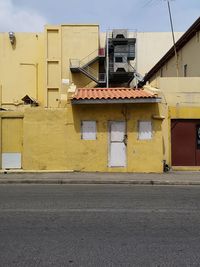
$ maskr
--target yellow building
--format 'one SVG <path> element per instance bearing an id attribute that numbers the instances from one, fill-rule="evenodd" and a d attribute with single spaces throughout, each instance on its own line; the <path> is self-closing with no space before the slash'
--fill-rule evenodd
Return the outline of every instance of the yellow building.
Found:
<path id="1" fill-rule="evenodd" d="M 46 26 L 44 33 L 0 33 L 0 138 L 1 142 L 0 151 L 0 168 L 5 169 L 44 170 L 100 171 L 145 172 L 163 172 L 163 146 L 161 125 L 163 118 L 159 107 L 161 99 L 156 93 L 151 93 L 148 89 L 116 88 L 94 88 L 102 82 L 98 64 L 105 55 L 99 44 L 99 25 L 61 25 L 57 26 Z M 81 70 L 81 66 L 86 64 L 87 73 Z"/>
<path id="2" fill-rule="evenodd" d="M 142 90 L 137 90 L 124 88 L 116 89 L 95 88 L 91 91 L 104 94 L 104 98 L 88 99 L 83 99 L 79 100 L 74 97 L 70 100 L 70 94 L 66 108 L 45 108 L 37 107 L 27 108 L 23 111 L 1 111 L 2 145 L 2 167 L 7 169 L 14 168 L 22 168 L 25 170 L 59 170 L 92 171 L 162 172 L 163 166 L 163 161 L 161 122 L 158 107 L 159 98 L 155 95 Z M 88 94 L 91 89 L 77 89 L 75 94 L 81 90 L 85 91 L 84 95 Z M 116 100 L 116 94 L 120 95 Z M 106 93 L 109 99 L 106 99 Z"/>
<path id="3" fill-rule="evenodd" d="M 164 143 L 164 158 L 168 164 L 175 170 L 200 170 L 200 84 L 200 52 L 200 17 L 194 23 L 179 40 L 175 43 L 175 50 L 173 46 L 154 67 L 149 71 L 145 77 L 145 81 L 150 91 L 157 92 L 162 98 L 162 103 L 160 106 L 161 112 L 165 119 L 162 127 Z"/>
<path id="4" fill-rule="evenodd" d="M 84 99 L 77 99 L 74 97 L 68 100 L 67 108 L 57 109 L 49 109 L 33 108 L 25 110 L 24 119 L 23 164 L 24 169 L 57 170 L 98 171 L 161 172 L 163 167 L 162 160 L 162 148 L 161 121 L 159 118 L 157 103 L 160 100 L 155 95 L 142 91 L 130 89 L 104 89 L 77 89 L 75 94 L 82 91 L 84 95 Z M 125 99 L 121 98 L 117 99 L 113 96 L 120 93 L 124 95 Z M 131 90 L 132 96 L 128 98 L 126 96 Z M 100 98 L 96 94 L 104 94 L 104 98 Z M 155 155 L 150 154 L 154 148 Z M 105 99 L 108 94 L 110 99 Z M 87 95 L 92 91 L 91 96 Z"/>

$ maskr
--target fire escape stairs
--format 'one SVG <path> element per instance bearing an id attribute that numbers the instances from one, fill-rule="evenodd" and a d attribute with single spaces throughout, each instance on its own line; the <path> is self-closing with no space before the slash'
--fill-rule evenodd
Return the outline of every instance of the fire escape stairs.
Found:
<path id="1" fill-rule="evenodd" d="M 105 57 L 105 55 L 104 51 L 98 49 L 93 52 L 86 57 L 81 60 L 75 59 L 70 59 L 70 69 L 72 73 L 81 73 L 99 85 L 104 84 L 105 84 L 106 80 L 105 73 L 97 73 L 97 71 L 90 67 L 91 65 L 101 58 Z"/>
<path id="2" fill-rule="evenodd" d="M 83 74 L 98 84 L 99 82 L 96 76 L 95 78 L 95 74 L 92 73 L 95 72 L 92 68 L 88 68 L 88 66 L 86 67 L 78 67 L 78 70 Z"/>

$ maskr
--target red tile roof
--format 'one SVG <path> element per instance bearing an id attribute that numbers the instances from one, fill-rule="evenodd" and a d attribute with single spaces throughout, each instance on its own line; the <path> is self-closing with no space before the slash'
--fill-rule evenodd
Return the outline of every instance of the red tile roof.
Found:
<path id="1" fill-rule="evenodd" d="M 73 100 L 86 100 L 92 99 L 90 100 L 97 99 L 129 99 L 148 98 L 155 98 L 157 97 L 154 93 L 148 92 L 143 89 L 122 88 L 78 88 L 75 93 L 73 97 Z"/>

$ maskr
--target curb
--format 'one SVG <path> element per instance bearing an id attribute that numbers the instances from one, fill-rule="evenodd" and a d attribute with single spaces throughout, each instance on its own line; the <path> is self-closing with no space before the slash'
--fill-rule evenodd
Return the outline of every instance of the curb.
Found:
<path id="1" fill-rule="evenodd" d="M 135 180 L 77 180 L 57 179 L 7 179 L 0 179 L 0 184 L 44 184 L 69 184 L 73 185 L 82 184 L 103 184 L 108 184 L 112 185 L 120 184 L 141 185 L 189 185 L 187 186 L 194 185 L 200 185 L 200 181 L 170 181 L 150 180 L 139 180 L 141 181 Z"/>

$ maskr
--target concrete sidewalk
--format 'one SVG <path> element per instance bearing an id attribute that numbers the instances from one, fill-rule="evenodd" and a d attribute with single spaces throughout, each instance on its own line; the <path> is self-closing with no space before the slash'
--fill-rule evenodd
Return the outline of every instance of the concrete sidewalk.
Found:
<path id="1" fill-rule="evenodd" d="M 159 174 L 149 173 L 151 174 L 135 173 L 101 173 L 71 172 L 13 172 L 9 171 L 6 173 L 0 173 L 0 184 L 127 184 L 150 185 L 200 185 L 200 172 L 172 171 L 167 173 Z"/>

